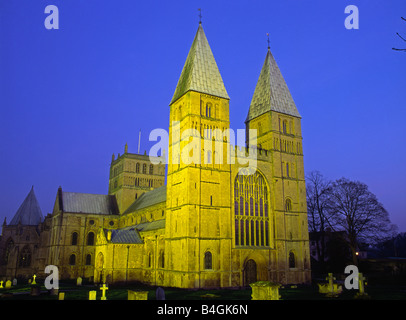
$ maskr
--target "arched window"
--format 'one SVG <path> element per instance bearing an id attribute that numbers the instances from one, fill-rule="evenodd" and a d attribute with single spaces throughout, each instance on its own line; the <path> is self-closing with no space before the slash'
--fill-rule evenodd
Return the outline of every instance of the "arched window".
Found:
<path id="1" fill-rule="evenodd" d="M 10 240 L 9 238 L 6 244 L 4 256 L 4 261 L 7 265 L 11 251 L 13 249 L 14 245 L 14 241 L 10 238 Z"/>
<path id="2" fill-rule="evenodd" d="M 31 252 L 28 246 L 24 246 L 20 254 L 19 259 L 19 266 L 22 267 L 29 267 L 31 264 Z"/>
<path id="3" fill-rule="evenodd" d="M 208 150 L 207 153 L 207 164 L 211 164 L 212 162 L 212 154 L 210 150 Z"/>
<path id="4" fill-rule="evenodd" d="M 93 232 L 89 232 L 87 236 L 87 245 L 94 245 L 94 234 Z"/>
<path id="5" fill-rule="evenodd" d="M 211 109 L 212 105 L 211 103 L 207 103 L 206 106 L 206 117 L 211 117 Z"/>
<path id="6" fill-rule="evenodd" d="M 78 234 L 77 232 L 73 232 L 72 234 L 71 241 L 71 245 L 77 245 L 78 241 Z"/>
<path id="7" fill-rule="evenodd" d="M 253 174 L 241 174 L 236 176 L 234 184 L 235 226 L 235 246 L 258 246 L 260 247 L 269 246 L 269 221 L 268 188 L 265 179 L 262 174 L 257 171 Z"/>
<path id="8" fill-rule="evenodd" d="M 161 251 L 160 257 L 159 261 L 160 259 L 160 267 L 163 268 L 164 268 L 164 253 L 165 252 Z"/>
<path id="9" fill-rule="evenodd" d="M 139 173 L 140 171 L 140 164 L 138 163 L 136 163 L 136 173 Z"/>
<path id="10" fill-rule="evenodd" d="M 208 252 L 205 252 L 204 259 L 204 269 L 212 269 L 212 255 L 210 251 L 206 251 Z"/>
<path id="11" fill-rule="evenodd" d="M 293 251 L 290 251 L 289 254 L 289 268 L 295 268 L 295 255 Z"/>
<path id="12" fill-rule="evenodd" d="M 149 251 L 148 258 L 148 268 L 151 268 L 153 265 L 153 254 L 150 252 Z"/>
<path id="13" fill-rule="evenodd" d="M 153 174 L 154 168 L 153 164 L 152 163 L 149 167 L 149 174 Z"/>
<path id="14" fill-rule="evenodd" d="M 73 265 L 72 266 L 76 264 L 76 256 L 75 254 L 71 254 L 71 256 L 69 258 L 69 265 Z"/>
<path id="15" fill-rule="evenodd" d="M 142 173 L 145 174 L 147 173 L 147 166 L 148 165 L 144 164 L 143 165 Z"/>
<path id="16" fill-rule="evenodd" d="M 292 211 L 292 203 L 290 199 L 286 199 L 285 205 L 286 207 L 286 211 L 288 212 Z"/>
<path id="17" fill-rule="evenodd" d="M 284 120 L 282 124 L 283 132 L 284 133 L 286 134 L 287 132 L 287 126 L 288 128 L 287 120 Z"/>
<path id="18" fill-rule="evenodd" d="M 91 255 L 89 254 L 86 255 L 85 264 L 87 265 L 91 265 Z"/>

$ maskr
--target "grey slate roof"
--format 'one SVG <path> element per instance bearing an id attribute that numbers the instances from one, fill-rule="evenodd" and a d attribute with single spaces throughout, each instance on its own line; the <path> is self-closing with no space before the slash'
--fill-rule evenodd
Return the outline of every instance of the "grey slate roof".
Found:
<path id="1" fill-rule="evenodd" d="M 182 71 L 173 97 L 170 104 L 171 104 L 177 100 L 188 91 L 191 90 L 219 97 L 229 99 L 227 92 L 215 60 L 201 24 L 199 26 L 185 63 Z"/>
<path id="2" fill-rule="evenodd" d="M 134 202 L 129 207 L 123 214 L 131 213 L 156 204 L 161 203 L 166 201 L 166 185 L 160 187 L 153 190 L 147 192 L 143 194 Z"/>
<path id="3" fill-rule="evenodd" d="M 161 229 L 165 227 L 165 219 L 155 221 L 142 223 L 137 225 L 123 228 L 110 230 L 111 232 L 111 238 L 110 243 L 123 243 L 142 244 L 143 242 L 139 233 L 140 232 Z M 104 231 L 106 236 L 108 231 L 107 229 Z"/>
<path id="4" fill-rule="evenodd" d="M 272 110 L 278 112 L 297 117 L 301 117 L 299 113 L 285 81 L 271 52 L 269 48 L 255 89 L 251 103 L 246 121 L 248 121 L 265 113 Z"/>
<path id="5" fill-rule="evenodd" d="M 63 211 L 67 212 L 78 213 L 84 213 L 101 214 L 110 215 L 119 214 L 119 212 L 115 196 L 113 195 L 88 194 L 82 193 L 66 192 L 62 192 L 62 199 Z"/>
<path id="6" fill-rule="evenodd" d="M 34 191 L 33 186 L 31 190 L 23 202 L 10 222 L 9 225 L 17 225 L 19 222 L 23 225 L 37 225 L 43 221 L 43 215 L 36 197 Z"/>
<path id="7" fill-rule="evenodd" d="M 111 230 L 112 234 L 111 235 L 111 242 L 114 243 L 132 243 L 139 244 L 143 243 L 138 231 L 135 227 L 128 227 L 130 228 L 125 228 L 121 229 Z"/>

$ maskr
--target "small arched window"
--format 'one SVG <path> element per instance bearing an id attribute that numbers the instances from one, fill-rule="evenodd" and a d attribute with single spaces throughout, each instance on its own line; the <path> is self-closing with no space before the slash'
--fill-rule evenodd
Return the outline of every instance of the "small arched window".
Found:
<path id="1" fill-rule="evenodd" d="M 145 174 L 147 173 L 147 166 L 148 165 L 144 164 L 143 165 L 142 173 Z"/>
<path id="2" fill-rule="evenodd" d="M 77 232 L 73 232 L 72 235 L 71 241 L 71 245 L 77 245 L 78 241 L 78 234 Z"/>
<path id="3" fill-rule="evenodd" d="M 204 269 L 212 269 L 212 255 L 210 251 L 207 251 L 204 256 Z"/>
<path id="4" fill-rule="evenodd" d="M 212 107 L 211 103 L 207 103 L 206 106 L 206 115 L 207 117 L 211 117 L 211 107 Z"/>
<path id="5" fill-rule="evenodd" d="M 94 234 L 93 232 L 89 232 L 87 238 L 87 245 L 94 245 Z"/>
<path id="6" fill-rule="evenodd" d="M 149 174 L 153 174 L 154 168 L 155 167 L 151 164 L 149 167 Z"/>
<path id="7" fill-rule="evenodd" d="M 285 205 L 286 207 L 286 211 L 288 212 L 292 211 L 292 203 L 290 199 L 286 199 Z"/>
<path id="8" fill-rule="evenodd" d="M 140 171 L 140 164 L 138 163 L 136 163 L 136 173 L 139 173 Z"/>
<path id="9" fill-rule="evenodd" d="M 14 242 L 11 238 L 9 239 L 8 240 L 6 244 L 4 258 L 4 262 L 7 263 L 8 263 L 9 257 L 12 250 L 14 246 Z"/>
<path id="10" fill-rule="evenodd" d="M 72 266 L 76 264 L 76 256 L 77 255 L 73 254 L 69 257 L 69 265 L 73 265 Z"/>
<path id="11" fill-rule="evenodd" d="M 153 264 L 153 254 L 150 252 L 148 255 L 148 267 L 151 268 Z"/>
<path id="12" fill-rule="evenodd" d="M 282 124 L 283 133 L 287 134 L 285 133 L 287 133 L 287 129 L 288 125 L 287 120 L 284 120 Z"/>
<path id="13" fill-rule="evenodd" d="M 211 164 L 212 162 L 212 154 L 210 150 L 208 151 L 207 152 L 207 164 Z"/>
<path id="14" fill-rule="evenodd" d="M 164 253 L 165 252 L 161 251 L 160 258 L 160 267 L 163 268 L 164 268 Z"/>
<path id="15" fill-rule="evenodd" d="M 295 255 L 293 251 L 290 251 L 289 254 L 289 268 L 295 268 Z"/>
<path id="16" fill-rule="evenodd" d="M 86 256 L 85 264 L 87 265 L 91 265 L 91 256 L 92 255 L 88 254 Z"/>

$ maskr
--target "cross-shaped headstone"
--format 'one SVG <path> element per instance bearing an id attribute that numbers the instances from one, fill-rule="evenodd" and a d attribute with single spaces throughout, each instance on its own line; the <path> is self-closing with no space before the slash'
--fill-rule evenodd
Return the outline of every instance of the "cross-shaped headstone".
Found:
<path id="1" fill-rule="evenodd" d="M 102 295 L 101 300 L 107 300 L 106 295 L 105 296 L 107 289 L 108 291 L 108 286 L 106 286 L 105 282 L 102 287 L 99 289 L 102 291 Z"/>
<path id="2" fill-rule="evenodd" d="M 360 294 L 364 294 L 365 292 L 365 287 L 363 287 L 367 284 L 366 282 L 366 278 L 364 277 L 362 273 L 359 273 L 358 277 L 359 291 Z"/>
<path id="3" fill-rule="evenodd" d="M 334 280 L 336 280 L 335 276 L 334 278 L 332 273 L 328 273 L 328 277 L 325 279 L 329 281 L 329 287 L 332 293 L 334 290 Z"/>
<path id="4" fill-rule="evenodd" d="M 31 283 L 32 285 L 37 283 L 36 282 L 35 280 L 37 276 L 34 274 L 33 277 L 33 279 Z"/>

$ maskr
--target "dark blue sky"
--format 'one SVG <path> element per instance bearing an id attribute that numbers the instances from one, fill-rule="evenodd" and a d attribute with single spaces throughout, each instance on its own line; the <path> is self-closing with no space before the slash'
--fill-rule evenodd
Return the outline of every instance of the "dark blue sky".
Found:
<path id="1" fill-rule="evenodd" d="M 198 8 L 202 8 L 203 26 L 230 97 L 231 128 L 243 129 L 250 102 L 267 50 L 266 33 L 270 33 L 271 49 L 302 116 L 302 129 L 306 171 L 318 170 L 331 180 L 343 177 L 364 182 L 383 204 L 400 231 L 406 231 L 406 172 L 405 123 L 406 53 L 393 51 L 392 47 L 406 47 L 396 33 L 406 35 L 406 23 L 399 18 L 406 15 L 405 0 L 369 1 L 306 1 L 298 0 L 274 1 L 154 1 L 0 0 L 0 178 L 0 219 L 10 220 L 33 185 L 44 215 L 51 213 L 58 186 L 70 192 L 107 193 L 109 168 L 112 154 L 123 153 L 125 142 L 129 144 L 129 152 L 137 152 L 139 129 L 142 133 L 141 151 L 149 150 L 148 134 L 152 129 L 168 127 L 169 104 L 198 26 Z M 350 4 L 359 6 L 359 30 L 348 30 L 344 27 L 345 7 Z M 45 7 L 52 4 L 59 7 L 59 30 L 48 30 L 44 28 Z"/>

